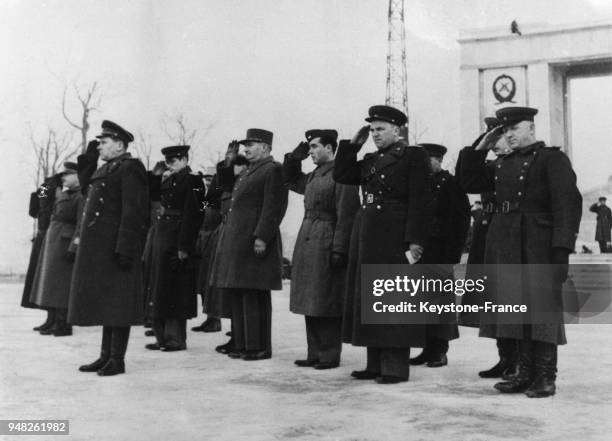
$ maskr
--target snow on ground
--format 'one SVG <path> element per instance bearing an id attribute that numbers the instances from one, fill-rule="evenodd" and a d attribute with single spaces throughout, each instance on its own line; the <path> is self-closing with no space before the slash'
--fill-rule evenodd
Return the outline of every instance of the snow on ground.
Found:
<path id="1" fill-rule="evenodd" d="M 152 340 L 143 336 L 143 327 L 133 328 L 126 361 L 127 374 L 111 378 L 77 372 L 78 365 L 92 361 L 98 356 L 101 328 L 76 328 L 73 337 L 41 336 L 30 329 L 43 321 L 43 312 L 19 308 L 22 284 L 0 283 L 0 419 L 69 419 L 71 438 L 77 440 L 137 440 L 156 441 L 205 439 L 218 440 L 446 440 L 469 441 L 520 440 L 612 440 L 611 372 L 612 368 L 612 325 L 573 325 L 568 327 L 569 344 L 560 349 L 558 395 L 547 399 L 529 399 L 522 395 L 500 395 L 492 387 L 495 381 L 479 379 L 476 372 L 493 364 L 496 354 L 494 341 L 478 338 L 476 330 L 461 328 L 461 339 L 451 343 L 448 367 L 438 369 L 412 368 L 410 381 L 399 385 L 379 385 L 371 381 L 356 381 L 349 377 L 351 370 L 364 368 L 365 350 L 345 345 L 341 368 L 324 371 L 294 367 L 293 360 L 305 356 L 304 318 L 288 313 L 288 285 L 283 291 L 273 293 L 273 359 L 254 362 L 230 359 L 215 352 L 213 347 L 226 341 L 224 333 L 207 334 L 188 332 L 188 352 L 164 353 L 144 350 L 144 345 Z M 68 439 L 60 436 L 36 437 L 31 439 Z M 190 327 L 201 322 L 202 316 L 189 322 Z M 5 438 L 27 440 L 29 436 Z M 224 320 L 224 332 L 230 324 Z"/>

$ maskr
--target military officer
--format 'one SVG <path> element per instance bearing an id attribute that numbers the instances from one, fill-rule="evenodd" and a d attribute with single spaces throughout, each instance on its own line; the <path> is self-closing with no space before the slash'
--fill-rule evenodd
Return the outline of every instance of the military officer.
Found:
<path id="1" fill-rule="evenodd" d="M 528 324 L 521 319 L 515 323 L 503 323 L 481 326 L 481 336 L 514 338 L 519 340 L 519 373 L 509 381 L 497 383 L 494 387 L 504 394 L 525 392 L 528 397 L 547 397 L 555 394 L 555 383 L 557 368 L 557 345 L 566 343 L 562 311 L 561 286 L 567 275 L 569 254 L 574 250 L 581 214 L 582 199 L 576 185 L 576 177 L 568 158 L 559 148 L 549 147 L 536 140 L 534 118 L 538 109 L 526 107 L 504 107 L 495 113 L 501 125 L 489 131 L 475 149 L 464 153 L 462 175 L 483 177 L 488 183 L 487 191 L 494 191 L 496 204 L 487 235 L 484 263 L 493 265 L 514 264 L 510 270 L 508 265 L 494 272 L 493 289 L 483 291 L 486 296 L 492 296 L 491 301 L 506 304 L 522 301 L 532 313 Z M 492 168 L 485 161 L 488 150 L 492 148 L 502 134 L 512 151 L 500 159 Z M 541 323 L 534 314 L 545 310 L 552 323 Z"/>
<path id="2" fill-rule="evenodd" d="M 470 222 L 470 209 L 468 197 L 452 174 L 442 168 L 442 162 L 447 150 L 446 146 L 430 143 L 419 143 L 428 154 L 432 171 L 432 204 L 430 209 L 433 215 L 429 228 L 429 233 L 420 262 L 424 264 L 443 265 L 448 273 L 448 278 L 452 279 L 452 265 L 459 264 L 466 240 Z M 449 314 L 441 318 L 442 324 L 427 324 L 427 343 L 421 354 L 410 361 L 412 365 L 420 365 L 425 364 L 429 367 L 440 367 L 448 364 L 447 355 L 450 340 L 458 338 L 459 334 L 454 314 Z M 454 297 L 446 295 L 439 301 L 454 302 Z"/>
<path id="3" fill-rule="evenodd" d="M 186 350 L 186 320 L 197 315 L 197 300 L 195 287 L 197 263 L 195 246 L 198 234 L 204 215 L 204 185 L 199 175 L 190 173 L 188 152 L 191 147 L 184 145 L 166 147 L 162 149 L 168 169 L 161 177 L 161 205 L 152 243 L 152 308 L 153 328 L 157 342 L 145 345 L 147 349 L 160 350 L 167 352 Z"/>
<path id="4" fill-rule="evenodd" d="M 250 165 L 239 175 L 234 184 L 226 220 L 220 233 L 211 276 L 211 285 L 224 289 L 223 295 L 230 295 L 232 300 L 232 323 L 233 351 L 227 354 L 231 357 L 246 360 L 260 360 L 270 358 L 272 354 L 271 343 L 271 303 L 270 290 L 282 289 L 281 269 L 282 263 L 282 247 L 279 227 L 287 207 L 287 190 L 283 183 L 281 163 L 275 162 L 270 153 L 272 147 L 273 133 L 262 129 L 248 129 L 246 138 L 240 142 L 244 147 L 244 154 Z"/>
<path id="5" fill-rule="evenodd" d="M 472 150 L 480 143 L 487 132 L 500 125 L 499 120 L 495 117 L 485 117 L 486 131 L 477 138 L 472 145 L 461 150 L 456 167 L 456 175 L 459 179 L 461 186 L 469 193 L 481 193 L 481 197 L 484 204 L 481 215 L 474 218 L 472 242 L 467 262 L 466 279 L 474 280 L 484 275 L 484 257 L 487 233 L 495 207 L 495 194 L 491 191 L 485 191 L 489 183 L 482 176 L 471 174 L 465 175 L 461 174 L 464 152 Z M 496 342 L 499 359 L 493 367 L 477 372 L 481 378 L 501 378 L 507 381 L 518 372 L 518 342 L 515 338 L 497 337 Z M 500 137 L 491 149 L 498 159 L 511 152 L 511 150 L 503 137 Z M 466 312 L 461 314 L 459 320 L 461 325 L 479 327 L 479 313 Z M 462 298 L 462 305 L 470 304 L 483 305 L 482 294 L 478 293 L 466 293 Z M 495 161 L 487 161 L 488 166 L 494 168 L 501 159 Z"/>
<path id="6" fill-rule="evenodd" d="M 46 331 L 55 323 L 55 309 L 50 309 L 42 308 L 31 301 L 33 282 L 36 274 L 43 242 L 49 225 L 56 193 L 56 189 L 61 186 L 61 179 L 59 175 L 56 175 L 46 178 L 36 191 L 30 194 L 29 216 L 37 220 L 36 226 L 37 226 L 36 234 L 32 242 L 32 247 L 21 300 L 21 306 L 26 308 L 41 309 L 47 309 L 47 318 L 42 324 L 33 328 L 34 332 Z"/>
<path id="7" fill-rule="evenodd" d="M 603 197 L 599 197 L 598 202 L 590 206 L 589 210 L 592 212 L 597 214 L 596 222 L 596 231 L 595 240 L 599 243 L 600 253 L 604 254 L 608 252 L 608 247 L 611 241 L 612 217 L 612 212 L 606 204 L 607 198 L 602 196 Z"/>
<path id="8" fill-rule="evenodd" d="M 312 366 L 316 369 L 329 369 L 339 366 L 342 341 L 341 337 L 342 299 L 350 235 L 354 217 L 359 205 L 358 190 L 356 186 L 347 186 L 333 181 L 334 154 L 337 146 L 337 132 L 333 130 L 314 130 L 305 132 L 306 142 L 301 142 L 294 151 L 285 155 L 283 166 L 284 176 L 290 190 L 304 195 L 305 214 L 295 244 L 292 262 L 290 301 L 290 310 L 305 317 L 307 344 L 307 358 L 294 361 L 297 366 L 305 367 Z M 306 174 L 302 172 L 302 161 L 309 156 L 317 167 L 313 172 Z"/>
<path id="9" fill-rule="evenodd" d="M 68 311 L 68 323 L 83 326 L 102 325 L 103 329 L 100 357 L 92 363 L 79 367 L 81 372 L 97 372 L 99 376 L 117 375 L 125 372 L 124 358 L 129 338 L 130 326 L 143 324 L 143 312 L 142 269 L 139 264 L 149 223 L 149 197 L 146 171 L 141 161 L 133 158 L 127 151 L 128 144 L 134 140 L 133 135 L 116 123 L 104 120 L 102 124 L 102 133 L 97 137 L 100 141 L 98 148 L 100 158 L 106 162 L 92 174 L 88 184 L 87 197 L 78 234 L 78 244 L 71 286 Z M 81 157 L 80 166 L 88 168 L 95 157 Z"/>
<path id="10" fill-rule="evenodd" d="M 72 241 L 75 234 L 77 220 L 83 209 L 83 197 L 81 193 L 77 173 L 77 164 L 73 162 L 64 162 L 64 168 L 59 174 L 62 181 L 62 187 L 57 188 L 51 216 L 51 221 L 44 240 L 41 257 L 34 280 L 31 301 L 44 308 L 53 309 L 55 313 L 54 324 L 49 328 L 40 330 L 41 335 L 67 336 L 72 334 L 72 327 L 67 324 L 67 311 L 70 288 L 70 283 L 75 255 Z"/>
<path id="11" fill-rule="evenodd" d="M 211 312 L 206 302 L 206 293 L 208 289 L 209 271 L 210 265 L 214 252 L 214 248 L 212 239 L 215 231 L 221 222 L 220 203 L 220 196 L 221 192 L 217 190 L 216 167 L 210 167 L 203 176 L 205 184 L 206 192 L 205 200 L 206 208 L 201 228 L 198 239 L 198 249 L 200 250 L 201 258 L 198 270 L 197 289 L 202 298 L 203 312 L 207 314 L 206 320 L 200 325 L 190 328 L 196 332 L 217 332 L 221 331 L 221 317 Z"/>
<path id="12" fill-rule="evenodd" d="M 341 140 L 336 157 L 333 176 L 336 182 L 348 185 L 361 185 L 363 202 L 356 216 L 351 236 L 346 286 L 343 309 L 343 341 L 354 345 L 367 347 L 367 366 L 365 370 L 351 372 L 355 379 L 373 379 L 385 385 L 409 380 L 410 346 L 425 347 L 425 325 L 399 325 L 363 324 L 361 320 L 361 264 L 408 264 L 408 252 L 415 261 L 421 259 L 428 234 L 430 195 L 430 168 L 427 154 L 423 148 L 409 145 L 399 136 L 400 128 L 407 123 L 407 116 L 397 109 L 387 106 L 371 106 L 367 120 L 371 124 L 360 129 L 351 141 Z M 367 139 L 370 131 L 378 152 L 366 154 L 362 160 L 357 161 L 357 154 Z"/>

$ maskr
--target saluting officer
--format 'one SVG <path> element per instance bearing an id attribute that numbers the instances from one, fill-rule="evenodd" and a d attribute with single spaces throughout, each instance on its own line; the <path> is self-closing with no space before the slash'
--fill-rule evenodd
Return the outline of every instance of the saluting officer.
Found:
<path id="1" fill-rule="evenodd" d="M 225 290 L 222 295 L 230 295 L 232 300 L 232 329 L 233 347 L 228 356 L 245 360 L 260 360 L 270 358 L 272 354 L 271 341 L 271 290 L 282 289 L 281 269 L 282 263 L 282 245 L 279 227 L 287 207 L 287 190 L 283 183 L 281 163 L 275 162 L 270 153 L 272 147 L 273 133 L 262 129 L 248 129 L 246 138 L 240 142 L 244 147 L 244 154 L 250 165 L 236 178 L 231 197 L 231 205 L 220 233 L 211 279 L 211 285 Z"/>
<path id="2" fill-rule="evenodd" d="M 337 183 L 333 179 L 334 155 L 337 145 L 337 132 L 333 130 L 315 130 L 305 132 L 306 142 L 301 142 L 294 151 L 285 155 L 283 166 L 284 176 L 290 190 L 304 195 L 304 218 L 296 240 L 292 262 L 290 301 L 290 311 L 305 316 L 307 343 L 307 358 L 295 361 L 296 366 L 307 367 L 312 366 L 316 369 L 328 369 L 337 367 L 340 361 L 341 347 L 342 302 L 350 234 L 355 213 L 360 205 L 357 186 L 349 186 Z M 313 172 L 306 174 L 302 172 L 302 161 L 309 156 L 317 166 Z"/>
<path id="3" fill-rule="evenodd" d="M 448 273 L 448 278 L 452 279 L 452 265 L 459 263 L 466 240 L 470 222 L 470 207 L 468 197 L 452 174 L 442 168 L 442 162 L 447 150 L 446 146 L 430 143 L 419 143 L 428 154 L 432 171 L 432 198 L 431 212 L 433 216 L 429 228 L 429 233 L 420 262 L 424 264 L 443 265 Z M 427 343 L 421 354 L 411 360 L 411 365 L 420 365 L 425 364 L 429 367 L 440 367 L 448 364 L 447 355 L 450 340 L 458 338 L 459 334 L 454 313 L 442 316 L 439 324 L 427 324 Z M 454 300 L 453 296 L 443 295 L 447 303 Z"/>
<path id="4" fill-rule="evenodd" d="M 32 289 L 46 232 L 49 226 L 57 188 L 61 185 L 61 180 L 59 174 L 46 178 L 36 191 L 30 194 L 29 215 L 37 221 L 37 231 L 32 243 L 31 253 L 24 283 L 21 302 L 21 306 L 26 308 L 41 309 L 46 309 L 47 313 L 47 318 L 42 324 L 33 328 L 34 331 L 42 331 L 46 332 L 55 322 L 55 309 L 51 308 L 43 308 L 31 302 Z"/>
<path id="5" fill-rule="evenodd" d="M 152 284 L 152 308 L 153 328 L 157 342 L 145 345 L 147 349 L 160 350 L 168 352 L 186 350 L 186 320 L 197 315 L 196 276 L 197 262 L 195 248 L 198 232 L 202 222 L 204 213 L 203 201 L 205 189 L 200 177 L 192 173 L 188 164 L 190 147 L 185 145 L 165 147 L 161 150 L 169 169 L 161 176 L 161 205 L 153 239 L 152 262 L 153 271 Z"/>
<path id="6" fill-rule="evenodd" d="M 146 170 L 141 161 L 132 157 L 126 150 L 129 143 L 134 140 L 133 135 L 112 121 L 103 121 L 98 149 L 100 157 L 105 163 L 93 173 L 89 182 L 84 210 L 82 217 L 69 300 L 68 321 L 72 324 L 82 326 L 103 325 L 101 356 L 93 363 L 79 367 L 81 372 L 96 372 L 102 376 L 121 374 L 125 372 L 124 358 L 130 333 L 130 326 L 143 324 L 143 312 L 142 270 L 139 264 L 149 223 L 149 196 Z M 83 167 L 92 166 L 83 155 Z"/>
<path id="7" fill-rule="evenodd" d="M 597 203 L 591 205 L 589 209 L 592 212 L 597 214 L 596 223 L 596 229 L 595 240 L 599 243 L 600 253 L 604 254 L 608 252 L 608 247 L 611 241 L 612 219 L 612 211 L 606 204 L 607 198 L 603 196 L 600 196 Z"/>
<path id="8" fill-rule="evenodd" d="M 521 264 L 495 271 L 493 289 L 486 289 L 483 294 L 494 303 L 509 304 L 524 302 L 532 315 L 529 323 L 481 325 L 481 336 L 495 338 L 500 337 L 519 339 L 519 373 L 510 381 L 497 383 L 494 387 L 503 393 L 525 392 L 528 397 L 544 397 L 554 395 L 557 366 L 557 345 L 566 343 L 562 310 L 561 286 L 567 276 L 569 254 L 574 250 L 582 209 L 582 198 L 576 186 L 576 177 L 568 157 L 558 148 L 545 146 L 543 142 L 536 141 L 534 118 L 538 109 L 526 107 L 505 107 L 495 113 L 501 125 L 488 132 L 476 148 L 464 152 L 461 175 L 485 177 L 489 186 L 484 190 L 495 191 L 496 205 L 486 239 L 485 264 Z M 493 147 L 502 133 L 512 151 L 499 159 L 492 169 L 485 161 L 488 149 Z M 548 313 L 541 321 L 534 315 L 543 312 L 554 314 L 550 322 Z"/>
<path id="9" fill-rule="evenodd" d="M 400 136 L 400 128 L 407 123 L 407 116 L 397 109 L 387 106 L 374 106 L 369 109 L 369 117 L 365 119 L 372 124 L 361 129 L 350 142 L 345 140 L 340 142 L 334 168 L 334 179 L 341 184 L 362 186 L 363 203 L 356 216 L 351 236 L 343 317 L 343 341 L 354 345 L 367 347 L 367 366 L 365 370 L 351 372 L 355 379 L 375 379 L 380 383 L 396 383 L 409 380 L 410 346 L 425 347 L 425 325 L 401 325 L 361 324 L 361 264 L 408 264 L 408 252 L 416 260 L 421 258 L 428 234 L 430 191 L 430 169 L 428 157 L 423 148 L 409 145 Z M 370 131 L 378 151 L 366 154 L 362 160 L 357 161 L 357 154 L 367 139 Z"/>
<path id="10" fill-rule="evenodd" d="M 469 193 L 480 193 L 483 205 L 480 215 L 474 217 L 472 240 L 466 268 L 466 280 L 474 280 L 485 275 L 484 266 L 486 239 L 492 215 L 495 211 L 495 196 L 493 191 L 487 191 L 489 184 L 487 177 L 473 174 L 462 175 L 462 163 L 465 152 L 473 150 L 482 140 L 487 132 L 500 125 L 499 120 L 495 117 L 484 117 L 486 131 L 477 138 L 472 145 L 461 150 L 456 165 L 456 175 L 462 187 Z M 495 365 L 488 369 L 479 371 L 478 375 L 482 378 L 501 378 L 507 381 L 518 372 L 518 342 L 515 338 L 497 337 L 496 342 L 499 359 Z M 459 315 L 459 323 L 464 326 L 479 327 L 480 323 L 480 313 L 464 312 Z M 498 159 L 511 152 L 505 139 L 501 136 L 491 149 Z M 463 305 L 483 305 L 483 294 L 476 292 L 464 294 L 461 299 Z M 493 169 L 501 159 L 486 161 L 487 166 Z"/>
<path id="11" fill-rule="evenodd" d="M 62 187 L 57 189 L 51 217 L 50 225 L 47 230 L 36 274 L 33 285 L 31 301 L 41 307 L 55 310 L 55 323 L 49 328 L 40 330 L 41 335 L 67 336 L 72 334 L 72 327 L 67 324 L 67 311 L 73 265 L 75 256 L 74 252 L 73 237 L 75 233 L 78 218 L 81 214 L 83 207 L 83 197 L 81 193 L 77 173 L 77 164 L 73 162 L 64 162 L 64 168 L 59 174 L 62 181 Z"/>

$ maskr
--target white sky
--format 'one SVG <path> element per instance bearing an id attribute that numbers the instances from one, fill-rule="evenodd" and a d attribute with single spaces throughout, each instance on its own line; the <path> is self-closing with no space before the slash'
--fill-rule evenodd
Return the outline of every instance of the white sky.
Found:
<path id="1" fill-rule="evenodd" d="M 215 124 L 211 132 L 195 146 L 201 161 L 209 151 L 223 150 L 229 139 L 241 137 L 248 127 L 265 127 L 275 132 L 273 153 L 278 159 L 297 144 L 306 129 L 317 127 L 337 128 L 342 137 L 349 137 L 361 125 L 370 105 L 384 102 L 386 68 L 387 0 L 185 0 L 181 1 L 89 0 L 1 0 L 0 5 L 0 95 L 5 103 L 0 112 L 0 140 L 5 166 L 0 178 L 0 245 L 0 271 L 21 270 L 26 267 L 32 226 L 27 214 L 28 195 L 33 189 L 32 171 L 34 159 L 28 139 L 28 124 L 40 132 L 50 125 L 61 131 L 71 130 L 61 117 L 60 106 L 64 83 L 86 85 L 98 80 L 104 96 L 100 112 L 92 114 L 92 136 L 97 132 L 102 119 L 112 119 L 135 133 L 141 131 L 152 137 L 157 150 L 170 143 L 159 127 L 162 115 L 183 112 L 194 127 Z M 405 0 L 410 117 L 432 142 L 446 143 L 453 151 L 471 140 L 459 140 L 459 45 L 455 42 L 461 29 L 509 25 L 514 18 L 520 23 L 571 23 L 601 19 L 612 14 L 612 2 L 600 0 L 445 0 L 439 1 Z M 602 102 L 598 107 L 587 104 L 586 109 L 607 111 Z M 299 223 L 299 209 L 288 222 Z M 586 142 L 598 143 L 582 133 Z M 78 114 L 73 102 L 72 115 Z"/>

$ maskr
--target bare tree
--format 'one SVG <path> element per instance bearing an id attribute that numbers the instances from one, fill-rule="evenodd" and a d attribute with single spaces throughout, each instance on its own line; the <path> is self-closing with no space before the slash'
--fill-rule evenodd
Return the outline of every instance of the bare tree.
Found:
<path id="1" fill-rule="evenodd" d="M 133 146 L 134 151 L 137 157 L 141 159 L 147 170 L 150 170 L 151 164 L 151 159 L 153 148 L 153 143 L 151 139 L 151 136 L 141 131 L 139 131 Z"/>
<path id="2" fill-rule="evenodd" d="M 199 133 L 199 128 L 192 128 L 184 114 L 179 112 L 172 116 L 165 114 L 161 122 L 162 130 L 171 141 L 179 145 L 189 145 L 194 142 Z"/>
<path id="3" fill-rule="evenodd" d="M 60 169 L 63 163 L 71 158 L 79 152 L 80 146 L 74 147 L 72 141 L 73 136 L 68 133 L 59 134 L 55 129 L 49 127 L 46 131 L 45 135 L 41 137 L 36 136 L 32 127 L 30 127 L 29 134 L 30 142 L 36 158 L 35 186 L 39 186 L 44 178 L 56 174 Z"/>
<path id="4" fill-rule="evenodd" d="M 180 145 L 190 145 L 192 148 L 190 157 L 192 161 L 199 151 L 198 147 L 203 141 L 214 126 L 214 122 L 208 124 L 204 126 L 199 126 L 190 122 L 183 113 L 178 112 L 173 115 L 166 114 L 162 117 L 161 124 L 162 131 L 164 132 L 171 142 Z M 212 157 L 218 157 L 213 151 L 211 158 L 207 158 L 204 160 L 211 160 Z M 211 156 L 209 151 L 207 156 Z"/>
<path id="5" fill-rule="evenodd" d="M 86 150 L 87 144 L 87 134 L 90 128 L 89 117 L 91 112 L 99 109 L 102 100 L 102 96 L 97 87 L 98 86 L 97 82 L 95 82 L 84 92 L 75 84 L 73 84 L 74 91 L 81 107 L 80 123 L 76 123 L 68 116 L 66 108 L 66 99 L 68 91 L 68 86 L 64 86 L 64 91 L 62 99 L 62 114 L 65 120 L 73 127 L 81 132 L 81 151 L 83 154 Z"/>

